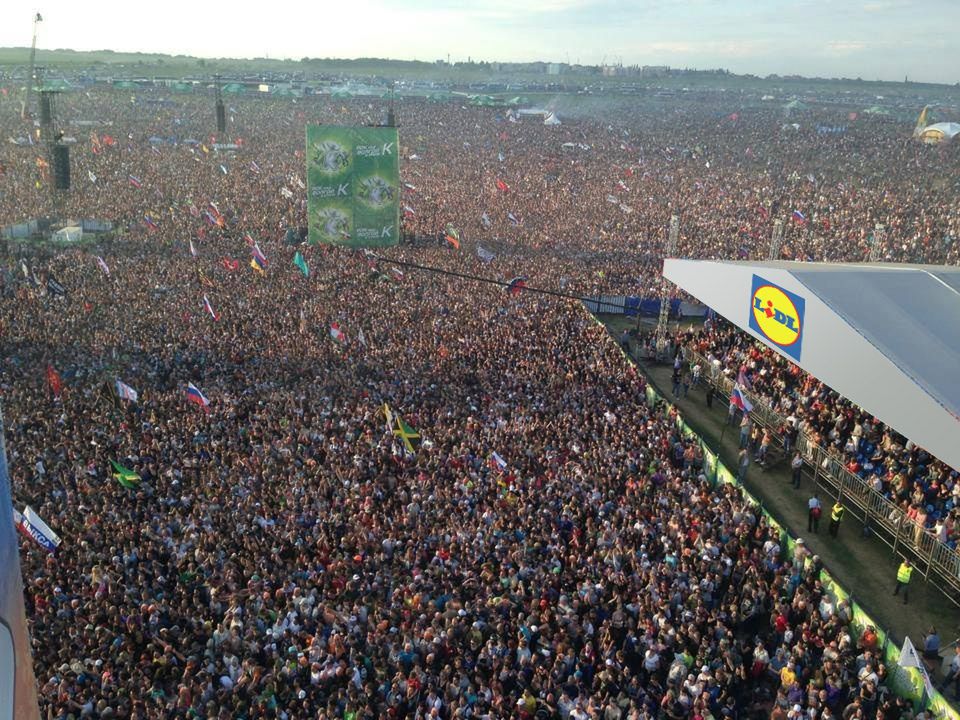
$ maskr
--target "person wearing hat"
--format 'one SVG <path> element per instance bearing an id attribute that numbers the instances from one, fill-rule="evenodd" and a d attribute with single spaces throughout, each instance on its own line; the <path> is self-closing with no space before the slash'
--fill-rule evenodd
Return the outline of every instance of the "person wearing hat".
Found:
<path id="1" fill-rule="evenodd" d="M 908 597 L 909 585 L 913 570 L 912 564 L 909 559 L 905 559 L 900 565 L 897 572 L 895 589 L 893 593 L 894 596 L 898 595 L 902 586 L 903 590 L 904 604 L 908 604 Z"/>

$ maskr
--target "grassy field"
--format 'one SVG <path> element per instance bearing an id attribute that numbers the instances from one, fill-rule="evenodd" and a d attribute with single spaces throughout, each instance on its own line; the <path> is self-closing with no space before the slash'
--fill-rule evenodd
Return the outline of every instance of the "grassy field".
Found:
<path id="1" fill-rule="evenodd" d="M 85 51 L 37 49 L 37 64 L 51 73 L 85 71 L 117 77 L 176 77 L 243 73 L 256 74 L 273 73 L 298 74 L 307 79 L 320 77 L 375 77 L 381 80 L 401 80 L 459 85 L 491 82 L 525 84 L 533 83 L 591 87 L 597 94 L 618 93 L 632 89 L 658 89 L 689 92 L 724 89 L 733 97 L 742 91 L 769 92 L 778 96 L 813 95 L 820 93 L 882 96 L 886 99 L 922 97 L 949 104 L 960 100 L 960 86 L 864 81 L 856 79 L 831 80 L 802 78 L 760 77 L 709 72 L 677 73 L 661 77 L 642 77 L 637 75 L 601 76 L 596 68 L 556 75 L 549 75 L 509 64 L 461 63 L 450 65 L 419 61 L 404 61 L 372 58 L 346 59 L 303 58 L 299 60 L 260 58 L 199 58 L 190 56 L 102 51 Z M 29 47 L 0 48 L 0 72 L 23 71 L 29 60 Z"/>

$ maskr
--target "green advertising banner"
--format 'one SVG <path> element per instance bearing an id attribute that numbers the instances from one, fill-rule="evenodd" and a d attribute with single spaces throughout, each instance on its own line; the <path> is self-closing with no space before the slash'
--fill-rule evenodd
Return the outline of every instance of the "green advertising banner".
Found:
<path id="1" fill-rule="evenodd" d="M 306 126 L 306 148 L 308 191 L 307 211 L 308 215 L 309 242 L 340 245 L 351 247 L 377 247 L 394 246 L 399 243 L 399 201 L 400 197 L 398 132 L 396 128 L 373 127 Z"/>

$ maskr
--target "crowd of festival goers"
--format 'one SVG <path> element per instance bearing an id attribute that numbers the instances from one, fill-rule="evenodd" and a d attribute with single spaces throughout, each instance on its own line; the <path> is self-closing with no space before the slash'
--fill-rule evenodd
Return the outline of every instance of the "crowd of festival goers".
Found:
<path id="1" fill-rule="evenodd" d="M 502 109 L 405 101 L 399 107 L 404 234 L 417 242 L 367 255 L 351 249 L 299 244 L 307 226 L 303 127 L 309 123 L 363 125 L 380 119 L 367 100 L 229 98 L 227 135 L 214 137 L 209 97 L 95 90 L 61 96 L 57 116 L 75 143 L 64 216 L 113 221 L 114 238 L 30 254 L 8 241 L 0 275 L 0 386 L 15 507 L 31 506 L 62 539 L 52 554 L 21 538 L 22 568 L 42 714 L 49 718 L 320 718 L 807 719 L 912 717 L 912 708 L 889 692 L 875 634 L 852 631 L 850 608 L 827 595 L 815 556 L 789 560 L 778 534 L 735 486 L 709 483 L 698 446 L 644 398 L 644 382 L 609 335 L 576 301 L 400 266 L 404 262 L 573 294 L 649 294 L 659 287 L 660 256 L 670 215 L 681 215 L 680 254 L 706 258 L 764 257 L 774 219 L 785 221 L 784 259 L 863 260 L 877 222 L 887 225 L 882 256 L 892 261 L 957 263 L 960 212 L 939 179 L 958 176 L 957 153 L 917 147 L 902 126 L 879 117 L 845 121 L 846 133 L 817 133 L 838 111 L 811 111 L 785 128 L 781 111 L 744 110 L 735 118 L 693 102 L 612 120 L 514 121 Z M 727 329 L 689 339 L 733 373 L 746 363 L 758 392 L 947 539 L 957 538 L 949 513 L 957 496 L 956 476 L 837 396 Z M 7 142 L 0 149 L 0 225 L 49 214 L 50 172 L 38 147 Z M 11 98 L 0 98 L 3 137 L 27 138 Z M 249 267 L 253 244 L 266 260 L 262 273 Z M 448 223 L 459 229 L 458 247 L 443 238 Z"/>

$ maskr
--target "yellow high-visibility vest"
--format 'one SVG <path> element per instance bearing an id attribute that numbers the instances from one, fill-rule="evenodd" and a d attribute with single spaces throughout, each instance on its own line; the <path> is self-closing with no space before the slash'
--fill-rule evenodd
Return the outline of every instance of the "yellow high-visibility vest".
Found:
<path id="1" fill-rule="evenodd" d="M 832 507 L 831 520 L 839 522 L 843 516 L 844 510 L 843 506 L 837 503 Z"/>
<path id="2" fill-rule="evenodd" d="M 901 563 L 897 572 L 897 582 L 907 584 L 910 582 L 911 576 L 913 571 L 913 567 L 909 566 L 905 563 Z"/>

